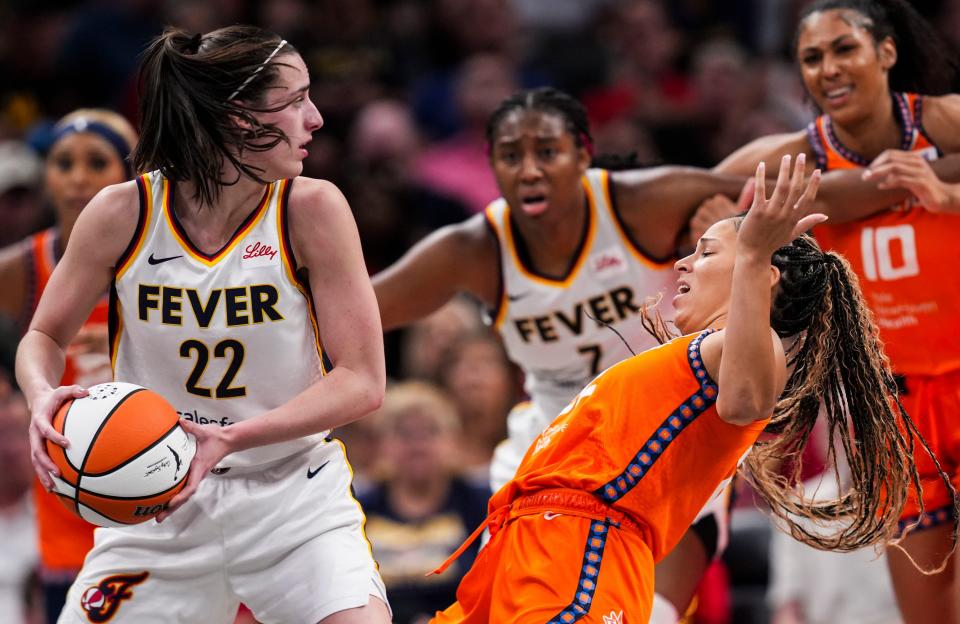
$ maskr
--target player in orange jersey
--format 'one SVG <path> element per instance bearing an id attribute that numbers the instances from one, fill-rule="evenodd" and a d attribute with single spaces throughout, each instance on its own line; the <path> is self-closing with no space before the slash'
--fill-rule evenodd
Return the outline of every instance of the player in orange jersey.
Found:
<path id="1" fill-rule="evenodd" d="M 127 158 L 137 139 L 135 131 L 123 117 L 111 111 L 96 109 L 81 109 L 68 114 L 56 124 L 46 161 L 45 187 L 56 213 L 56 225 L 0 252 L 0 312 L 14 320 L 22 333 L 26 331 L 40 297 L 57 261 L 62 255 L 80 211 L 104 187 L 130 179 L 130 168 Z M 40 577 L 48 621 L 53 622 L 61 610 L 69 587 L 93 543 L 93 526 L 71 513 L 34 479 L 34 493 L 41 560 Z M 103 296 L 69 350 L 62 385 L 91 385 L 112 379 L 107 348 L 107 292 Z"/>
<path id="2" fill-rule="evenodd" d="M 770 160 L 784 153 L 805 152 L 813 164 L 825 171 L 868 167 L 872 178 L 893 186 L 904 186 L 919 198 L 849 223 L 830 222 L 813 231 L 822 247 L 844 254 L 859 277 L 866 301 L 876 318 L 884 348 L 899 379 L 903 404 L 955 483 L 960 479 L 960 428 L 952 421 L 960 410 L 960 316 L 960 280 L 943 277 L 943 270 L 960 262 L 960 213 L 945 211 L 946 197 L 930 166 L 944 174 L 956 156 L 941 160 L 940 156 L 960 152 L 960 95 L 947 94 L 958 79 L 957 65 L 946 56 L 948 48 L 910 5 L 901 0 L 821 0 L 804 9 L 797 31 L 796 53 L 807 92 L 822 113 L 805 131 L 761 138 L 733 153 L 716 168 L 725 173 L 747 173 L 762 159 Z M 920 524 L 902 543 L 906 551 L 893 550 L 888 560 L 901 611 L 907 622 L 953 622 L 959 613 L 954 565 L 932 578 L 917 571 L 906 552 L 924 567 L 931 567 L 950 546 L 953 530 L 954 493 L 939 481 L 937 467 L 923 456 L 917 459 L 924 484 L 924 517 L 916 500 L 905 507 L 900 528 Z"/>
<path id="3" fill-rule="evenodd" d="M 531 442 L 596 374 L 630 355 L 630 351 L 603 323 L 613 326 L 637 352 L 657 344 L 643 328 L 640 311 L 645 300 L 673 287 L 677 246 L 697 202 L 720 191 L 734 197 L 746 177 L 716 175 L 687 166 L 608 170 L 591 161 L 592 140 L 586 109 L 572 97 L 551 87 L 518 92 L 502 102 L 487 124 L 491 166 L 504 197 L 491 203 L 486 213 L 436 232 L 413 248 L 396 264 L 373 278 L 384 328 L 405 325 L 436 310 L 458 292 L 466 292 L 482 303 L 513 361 L 524 369 L 530 402 L 519 405 L 508 416 L 509 439 L 497 447 L 490 469 L 493 491 L 511 479 Z M 656 624 L 675 621 L 688 605 L 710 560 L 719 554 L 727 537 L 725 501 L 717 498 L 704 512 L 671 556 L 658 565 Z M 874 210 L 886 205 L 872 186 L 842 172 L 828 175 L 819 198 L 832 218 L 851 218 L 843 212 L 852 204 L 862 211 L 866 202 L 879 202 Z M 667 320 L 673 316 L 667 301 L 657 308 Z"/>
<path id="4" fill-rule="evenodd" d="M 778 433 L 749 464 L 760 493 L 770 502 L 772 510 L 802 540 L 826 549 L 847 550 L 888 540 L 897 532 L 899 515 L 916 472 L 904 431 L 914 431 L 911 421 L 888 400 L 895 386 L 849 265 L 837 254 L 821 252 L 811 238 L 797 235 L 827 217 L 810 213 L 820 173 L 804 184 L 804 156 L 800 155 L 790 176 L 790 157 L 784 157 L 773 196 L 766 200 L 763 163 L 757 168 L 754 204 L 746 217 L 723 220 L 706 231 L 693 254 L 678 261 L 678 293 L 673 302 L 682 336 L 612 367 L 589 384 L 530 447 L 514 479 L 492 497 L 487 525 L 493 537 L 459 587 L 457 601 L 433 622 L 558 622 L 647 622 L 652 602 L 654 564 L 675 546 L 698 510 L 730 478 L 765 426 Z M 810 503 L 797 496 L 792 484 L 771 476 L 762 460 L 772 454 L 789 460 L 800 455 L 823 402 L 830 423 L 843 439 L 853 472 L 854 494 L 837 501 Z M 801 534 L 791 515 L 847 520 L 836 535 Z"/>

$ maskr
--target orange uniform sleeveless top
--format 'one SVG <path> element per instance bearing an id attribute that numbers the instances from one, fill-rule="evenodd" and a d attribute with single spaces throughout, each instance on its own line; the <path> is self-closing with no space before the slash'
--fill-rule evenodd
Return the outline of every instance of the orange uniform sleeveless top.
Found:
<path id="1" fill-rule="evenodd" d="M 960 326 L 960 281 L 951 273 L 960 263 L 960 216 L 930 213 L 921 206 L 909 202 L 854 222 L 819 226 L 813 230 L 822 247 L 840 252 L 848 259 L 857 274 L 868 305 L 874 313 L 887 353 L 897 373 L 912 375 L 937 375 L 960 368 L 960 334 L 954 330 Z M 809 125 L 808 138 L 820 168 L 824 171 L 868 166 L 869 161 L 840 144 L 829 116 L 822 115 Z M 919 152 L 930 161 L 936 159 L 941 152 L 924 131 L 921 120 L 923 98 L 915 94 L 893 93 L 894 108 L 903 132 L 901 149 Z"/>
<path id="2" fill-rule="evenodd" d="M 93 546 L 93 531 L 95 527 L 71 513 L 52 495 L 45 491 L 38 480 L 34 479 L 34 497 L 37 516 L 41 563 L 45 574 L 55 574 L 59 572 L 74 572 L 80 568 L 87 553 Z M 58 236 L 55 230 L 49 229 L 34 235 L 29 239 L 28 259 L 31 279 L 34 286 L 30 303 L 31 317 L 56 265 L 56 248 Z M 105 296 L 98 303 L 83 327 L 87 329 L 100 324 L 104 329 L 108 321 L 108 301 Z M 68 353 L 61 385 L 69 385 L 75 382 L 78 368 L 75 359 Z"/>
<path id="3" fill-rule="evenodd" d="M 742 428 L 722 421 L 714 406 L 719 389 L 704 367 L 700 354 L 700 343 L 711 331 L 683 336 L 614 365 L 590 383 L 529 448 L 515 478 L 492 497 L 489 509 L 497 510 L 522 497 L 551 488 L 575 489 L 591 493 L 599 499 L 637 522 L 655 560 L 659 560 L 677 544 L 705 503 L 718 493 L 767 424 L 766 419 Z"/>

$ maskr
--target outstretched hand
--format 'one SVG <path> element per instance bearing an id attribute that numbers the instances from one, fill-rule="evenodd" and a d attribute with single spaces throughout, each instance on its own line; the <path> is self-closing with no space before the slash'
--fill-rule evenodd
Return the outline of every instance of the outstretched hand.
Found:
<path id="1" fill-rule="evenodd" d="M 775 251 L 814 226 L 827 220 L 827 215 L 812 212 L 821 177 L 820 170 L 815 170 L 810 177 L 809 181 L 805 180 L 805 154 L 797 155 L 792 174 L 789 173 L 791 158 L 788 154 L 782 158 L 773 195 L 767 200 L 765 188 L 765 162 L 759 163 L 756 171 L 753 203 L 740 227 L 738 235 L 738 248 L 748 252 L 755 252 L 769 258 Z"/>

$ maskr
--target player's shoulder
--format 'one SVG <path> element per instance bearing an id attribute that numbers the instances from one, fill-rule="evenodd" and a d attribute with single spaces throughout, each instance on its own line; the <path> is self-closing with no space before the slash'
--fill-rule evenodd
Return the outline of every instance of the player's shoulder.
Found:
<path id="1" fill-rule="evenodd" d="M 140 193 L 136 180 L 107 186 L 97 193 L 82 211 L 78 219 L 77 226 L 80 231 L 89 229 L 95 230 L 105 237 L 126 234 L 132 235 L 140 218 L 141 208 L 141 200 Z M 130 240 L 128 235 L 125 240 Z"/>
<path id="2" fill-rule="evenodd" d="M 957 136 L 956 129 L 960 121 L 960 94 L 948 94 L 940 96 L 922 96 L 922 117 L 920 121 L 924 130 L 933 142 L 937 144 L 944 152 L 949 153 L 960 151 L 960 140 Z"/>
<path id="3" fill-rule="evenodd" d="M 329 180 L 300 176 L 289 181 L 290 187 L 288 203 L 288 209 L 292 211 L 316 213 L 348 207 L 345 197 L 336 185 Z"/>
<path id="4" fill-rule="evenodd" d="M 751 175 L 760 161 L 778 162 L 785 155 L 795 155 L 802 152 L 810 156 L 812 152 L 806 129 L 793 132 L 769 135 L 757 138 L 741 147 L 722 160 L 714 169 L 718 172 L 747 175 Z"/>

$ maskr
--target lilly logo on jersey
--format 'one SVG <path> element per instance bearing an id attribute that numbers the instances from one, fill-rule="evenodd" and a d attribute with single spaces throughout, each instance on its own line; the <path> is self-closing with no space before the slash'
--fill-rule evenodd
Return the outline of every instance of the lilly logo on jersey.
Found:
<path id="1" fill-rule="evenodd" d="M 150 575 L 145 571 L 138 574 L 126 575 L 115 575 L 104 578 L 97 585 L 89 587 L 82 594 L 80 600 L 81 608 L 85 611 L 89 621 L 95 623 L 102 623 L 107 622 L 113 618 L 123 601 L 133 597 L 132 587 L 144 582 Z"/>
<path id="2" fill-rule="evenodd" d="M 628 270 L 628 264 L 621 248 L 612 247 L 593 255 L 589 259 L 589 266 L 591 271 L 595 276 L 602 277 L 610 277 L 622 275 Z"/>
<path id="3" fill-rule="evenodd" d="M 256 241 L 244 247 L 244 253 L 241 257 L 241 266 L 244 268 L 257 268 L 261 267 L 279 265 L 278 250 L 267 244 L 260 241 Z"/>

